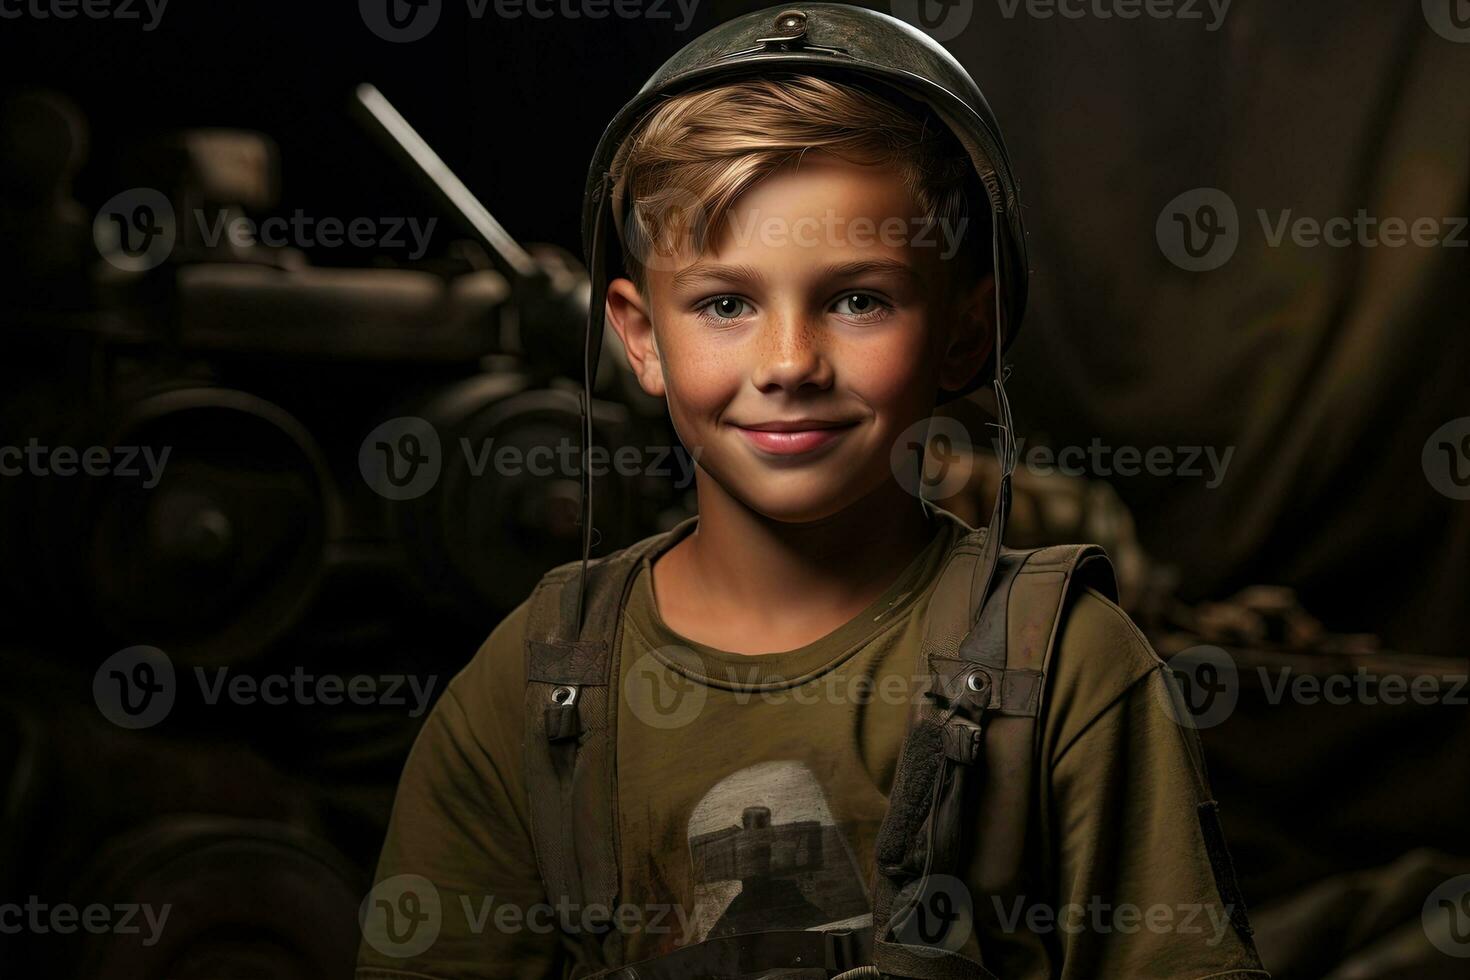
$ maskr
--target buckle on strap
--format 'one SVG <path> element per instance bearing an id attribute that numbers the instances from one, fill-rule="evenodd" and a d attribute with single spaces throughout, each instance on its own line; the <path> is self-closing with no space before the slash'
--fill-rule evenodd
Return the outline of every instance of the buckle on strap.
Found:
<path id="1" fill-rule="evenodd" d="M 865 939 L 871 939 L 871 930 L 836 930 L 824 932 L 825 947 L 824 952 L 824 968 L 829 971 L 846 971 L 856 967 L 870 964 L 871 960 L 867 952 Z"/>

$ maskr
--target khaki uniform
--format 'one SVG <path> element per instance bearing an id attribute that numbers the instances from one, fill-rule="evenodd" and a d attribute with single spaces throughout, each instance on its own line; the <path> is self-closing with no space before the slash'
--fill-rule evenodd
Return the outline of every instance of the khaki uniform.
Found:
<path id="1" fill-rule="evenodd" d="M 622 622 L 617 751 L 621 884 L 617 910 L 629 963 L 712 937 L 775 928 L 847 929 L 868 922 L 875 836 L 884 814 L 915 689 L 928 678 L 919 656 L 926 604 L 957 530 L 946 525 L 868 609 L 829 635 L 796 650 L 748 657 L 689 642 L 671 631 L 657 614 L 648 561 L 637 573 Z M 1212 807 L 1196 733 L 1172 721 L 1164 666 L 1123 612 L 1096 592 L 1080 592 L 1063 620 L 1043 717 L 1033 854 L 1046 895 L 984 896 L 958 882 L 952 896 L 967 950 L 979 945 L 987 968 L 1006 980 L 1041 978 L 1264 978 Z M 524 604 L 497 628 L 428 718 L 405 769 L 376 880 L 411 874 L 429 880 L 438 896 L 437 937 L 422 951 L 363 943 L 358 977 L 538 978 L 562 976 L 555 908 L 548 907 L 533 850 L 523 769 Z"/>

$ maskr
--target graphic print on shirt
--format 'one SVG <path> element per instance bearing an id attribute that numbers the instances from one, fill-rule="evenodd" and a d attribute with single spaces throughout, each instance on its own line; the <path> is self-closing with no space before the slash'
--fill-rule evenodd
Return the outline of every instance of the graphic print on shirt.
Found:
<path id="1" fill-rule="evenodd" d="M 872 915 L 865 885 L 842 828 L 835 822 L 820 784 L 806 764 L 795 761 L 771 761 L 742 769 L 720 781 L 694 807 L 687 826 L 693 876 L 695 907 L 693 918 L 694 941 L 765 930 L 855 928 L 869 924 Z"/>

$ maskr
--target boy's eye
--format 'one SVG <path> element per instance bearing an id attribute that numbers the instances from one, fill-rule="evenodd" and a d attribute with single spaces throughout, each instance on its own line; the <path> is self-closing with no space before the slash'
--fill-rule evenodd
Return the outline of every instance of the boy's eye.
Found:
<path id="1" fill-rule="evenodd" d="M 744 313 L 749 304 L 744 300 L 734 296 L 718 296 L 702 304 L 697 309 L 701 315 L 711 319 L 718 319 L 722 320 L 735 319 Z"/>
<path id="2" fill-rule="evenodd" d="M 884 315 L 888 307 L 877 297 L 867 293 L 854 292 L 846 294 L 839 298 L 834 305 L 834 311 L 842 315 L 864 319 L 874 319 Z"/>

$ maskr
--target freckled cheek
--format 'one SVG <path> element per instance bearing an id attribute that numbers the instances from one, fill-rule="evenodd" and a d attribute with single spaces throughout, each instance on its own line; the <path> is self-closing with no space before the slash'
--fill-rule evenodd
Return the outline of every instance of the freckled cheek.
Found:
<path id="1" fill-rule="evenodd" d="M 678 411 L 692 421 L 718 414 L 736 393 L 747 374 L 739 350 L 723 349 L 717 343 L 700 343 L 685 335 L 674 335 L 660 341 L 665 375 L 671 402 L 677 404 Z"/>
<path id="2" fill-rule="evenodd" d="M 878 342 L 856 345 L 843 352 L 843 362 L 838 365 L 839 374 L 846 373 L 848 387 L 857 391 L 874 407 L 914 401 L 923 385 L 915 386 L 915 380 L 933 373 L 932 356 L 922 331 L 916 327 L 893 330 Z"/>

